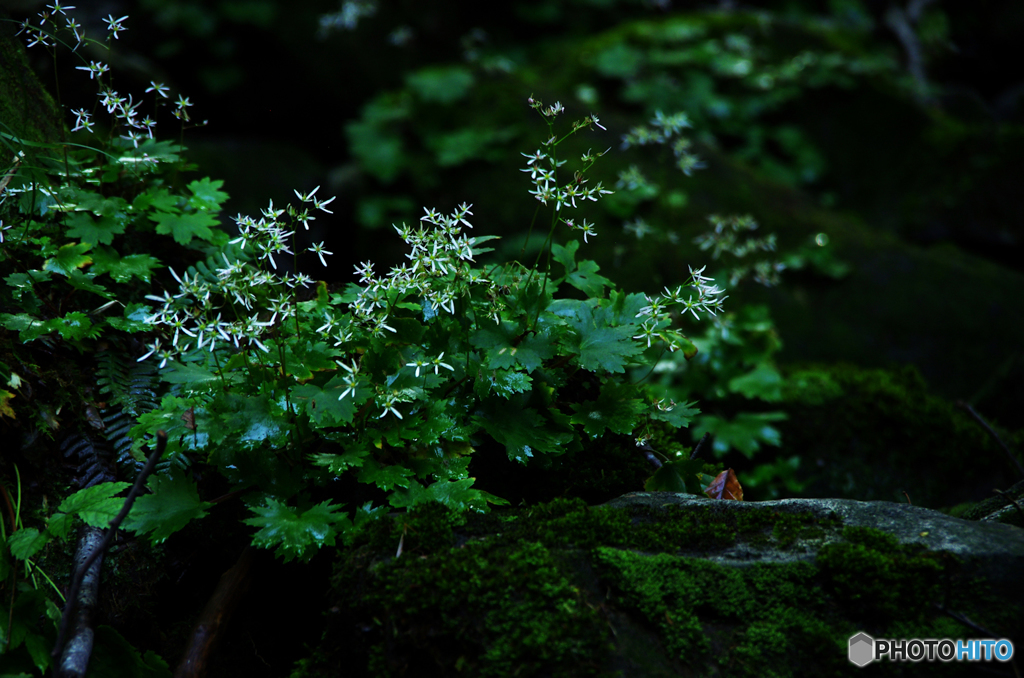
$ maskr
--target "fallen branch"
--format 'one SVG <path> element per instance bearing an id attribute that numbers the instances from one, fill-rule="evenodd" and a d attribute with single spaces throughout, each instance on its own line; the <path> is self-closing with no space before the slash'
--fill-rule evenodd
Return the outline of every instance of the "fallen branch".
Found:
<path id="1" fill-rule="evenodd" d="M 56 643 L 50 656 L 54 660 L 60 659 L 59 668 L 54 671 L 59 678 L 83 678 L 90 658 L 93 642 L 92 614 L 98 595 L 99 577 L 103 554 L 109 546 L 136 499 L 166 448 L 167 438 L 163 431 L 158 431 L 156 448 L 138 475 L 118 515 L 111 521 L 105 534 L 100 538 L 101 528 L 88 528 L 83 532 L 75 558 L 76 568 L 63 613 Z M 75 621 L 73 636 L 64 645 L 69 623 L 73 617 Z"/>
<path id="2" fill-rule="evenodd" d="M 243 551 L 234 566 L 222 575 L 214 592 L 207 603 L 190 635 L 189 643 L 182 658 L 174 674 L 174 678 L 200 678 L 206 674 L 210 657 L 220 636 L 237 604 L 248 587 L 249 572 L 255 550 L 249 545 Z"/>

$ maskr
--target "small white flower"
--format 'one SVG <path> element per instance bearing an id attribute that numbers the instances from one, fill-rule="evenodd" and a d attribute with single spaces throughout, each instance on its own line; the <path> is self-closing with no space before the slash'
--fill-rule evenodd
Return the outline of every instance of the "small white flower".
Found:
<path id="1" fill-rule="evenodd" d="M 151 80 L 150 87 L 145 90 L 146 93 L 150 92 L 154 92 L 158 95 L 164 98 L 168 98 L 169 87 L 168 87 L 162 83 L 158 83 Z"/>
<path id="2" fill-rule="evenodd" d="M 336 196 L 335 196 L 323 201 L 318 200 L 314 198 L 313 202 L 315 208 L 329 214 L 333 214 L 333 212 L 325 207 L 336 199 Z"/>
<path id="3" fill-rule="evenodd" d="M 95 77 L 93 76 L 101 75 L 109 71 L 109 66 L 100 62 L 92 61 L 89 66 L 76 67 L 76 70 L 81 70 L 89 72 L 90 81 Z"/>
<path id="4" fill-rule="evenodd" d="M 92 133 L 92 128 L 95 124 L 95 122 L 91 121 L 91 114 L 83 109 L 79 109 L 71 111 L 76 117 L 76 123 L 72 130 L 73 131 L 85 130 Z"/>
<path id="5" fill-rule="evenodd" d="M 106 18 L 102 20 L 108 24 L 108 31 L 112 34 L 115 39 L 119 39 L 119 32 L 128 30 L 120 23 L 129 18 L 128 14 L 115 20 L 111 14 Z"/>
<path id="6" fill-rule="evenodd" d="M 633 336 L 634 339 L 646 339 L 647 347 L 650 348 L 652 340 L 657 338 L 658 334 L 656 330 L 656 324 L 652 324 L 649 320 L 642 325 L 642 330 L 641 334 Z"/>
<path id="7" fill-rule="evenodd" d="M 454 371 L 453 367 L 443 362 L 442 361 L 445 352 L 441 352 L 437 357 L 432 360 L 434 368 L 435 375 L 437 375 L 439 367 L 443 367 L 450 371 Z"/>
<path id="8" fill-rule="evenodd" d="M 423 367 L 427 367 L 431 364 L 427 361 L 422 359 L 416 359 L 415 361 L 411 362 L 405 364 L 406 367 L 415 367 L 415 377 L 419 378 L 420 374 L 420 369 Z"/>
<path id="9" fill-rule="evenodd" d="M 75 6 L 62 7 L 60 1 L 56 0 L 53 4 L 45 5 L 50 10 L 50 14 L 53 15 L 60 13 L 66 15 L 66 10 L 70 10 L 75 9 Z"/>
<path id="10" fill-rule="evenodd" d="M 323 266 L 328 267 L 323 255 L 331 255 L 334 253 L 324 249 L 324 242 L 322 241 L 319 243 L 315 244 L 308 248 L 308 251 L 315 253 L 319 258 Z"/>

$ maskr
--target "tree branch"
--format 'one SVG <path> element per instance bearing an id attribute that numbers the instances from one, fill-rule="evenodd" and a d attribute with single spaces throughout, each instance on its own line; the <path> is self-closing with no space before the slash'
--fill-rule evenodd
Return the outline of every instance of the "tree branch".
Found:
<path id="1" fill-rule="evenodd" d="M 55 674 L 61 678 L 82 678 L 85 674 L 93 645 L 92 612 L 96 603 L 102 557 L 144 486 L 147 478 L 154 470 L 166 447 L 167 437 L 163 431 L 158 431 L 155 451 L 149 457 L 146 464 L 139 473 L 119 513 L 111 522 L 103 537 L 99 538 L 99 528 L 88 528 L 83 532 L 76 557 L 76 568 L 62 618 L 56 643 L 50 656 L 54 660 L 60 657 L 59 670 L 55 665 Z M 73 616 L 75 620 L 74 635 L 65 646 L 64 642 L 69 623 Z M 83 591 L 83 583 L 87 585 Z"/>

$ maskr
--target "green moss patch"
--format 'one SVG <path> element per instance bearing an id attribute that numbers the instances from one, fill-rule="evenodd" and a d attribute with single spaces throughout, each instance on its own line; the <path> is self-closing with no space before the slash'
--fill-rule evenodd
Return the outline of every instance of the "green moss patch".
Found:
<path id="1" fill-rule="evenodd" d="M 336 562 L 329 625 L 320 648 L 295 671 L 295 676 L 360 675 L 420 676 L 829 675 L 849 671 L 845 648 L 850 636 L 862 630 L 876 637 L 971 637 L 978 634 L 954 621 L 940 606 L 1005 632 L 1020 619 L 1020 610 L 997 605 L 983 583 L 967 581 L 953 555 L 902 543 L 878 529 L 843 527 L 838 519 L 772 510 L 715 511 L 718 501 L 686 506 L 589 507 L 577 500 L 559 500 L 530 508 L 456 517 L 439 505 L 428 505 L 374 526 Z M 879 670 L 897 676 L 911 665 L 878 664 Z M 961 665 L 935 665 L 936 671 L 957 672 Z M 738 563 L 735 553 L 749 553 L 749 564 Z"/>

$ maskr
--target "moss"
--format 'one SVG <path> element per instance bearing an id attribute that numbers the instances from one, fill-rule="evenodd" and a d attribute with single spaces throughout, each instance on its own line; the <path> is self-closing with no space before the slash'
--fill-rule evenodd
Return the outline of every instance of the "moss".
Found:
<path id="1" fill-rule="evenodd" d="M 852 615 L 863 620 L 896 620 L 920 618 L 928 608 L 930 602 L 940 600 L 940 586 L 946 573 L 943 554 L 929 551 L 918 545 L 901 546 L 893 536 L 872 529 L 851 527 L 842 531 L 846 542 L 827 545 L 820 550 L 817 560 L 831 593 Z"/>
<path id="2" fill-rule="evenodd" d="M 447 675 L 463 670 L 482 676 L 532 675 L 593 676 L 605 674 L 593 658 L 607 653 L 608 632 L 596 609 L 586 604 L 583 592 L 566 577 L 556 555 L 537 542 L 524 542 L 499 548 L 480 540 L 448 551 L 441 557 L 396 559 L 373 570 L 373 587 L 361 586 L 355 571 L 343 569 L 335 579 L 335 589 L 352 591 L 346 602 L 373 610 L 370 637 L 381 641 L 368 648 L 367 675 Z"/>
<path id="3" fill-rule="evenodd" d="M 19 38 L 13 36 L 9 25 L 5 25 L 0 34 L 0 60 L 5 66 L 0 71 L 0 120 L 4 121 L 5 130 L 18 138 L 36 142 L 53 142 L 61 138 L 61 119 L 59 111 L 52 98 L 39 82 L 35 74 L 29 67 Z"/>
<path id="4" fill-rule="evenodd" d="M 779 424 L 787 455 L 800 454 L 803 479 L 812 481 L 803 494 L 807 496 L 847 497 L 865 500 L 907 501 L 904 491 L 915 505 L 941 507 L 989 496 L 992 487 L 1009 486 L 1012 468 L 1001 451 L 980 426 L 954 404 L 933 395 L 916 369 L 908 366 L 892 370 L 864 369 L 849 365 L 806 367 L 789 372 L 785 407 L 790 419 Z"/>
<path id="5" fill-rule="evenodd" d="M 544 505 L 467 518 L 462 525 L 452 523 L 446 509 L 426 505 L 392 521 L 381 521 L 338 560 L 333 580 L 334 610 L 322 646 L 296 670 L 294 676 L 359 675 L 532 675 L 571 676 L 638 675 L 832 675 L 849 672 L 845 643 L 858 630 L 879 637 L 967 637 L 973 633 L 936 609 L 940 603 L 1000 632 L 1017 627 L 1022 611 L 997 602 L 983 583 L 963 581 L 957 561 L 949 554 L 901 544 L 888 534 L 870 528 L 843 528 L 838 519 L 760 511 L 720 514 L 711 500 L 704 506 L 587 507 L 581 500 L 557 500 Z M 713 560 L 722 548 L 774 549 L 774 555 L 817 545 L 817 558 L 737 567 Z M 908 666 L 880 663 L 880 672 L 899 676 Z M 406 534 L 402 558 L 393 558 L 401 534 Z M 954 673 L 957 667 L 943 666 L 936 669 Z"/>

